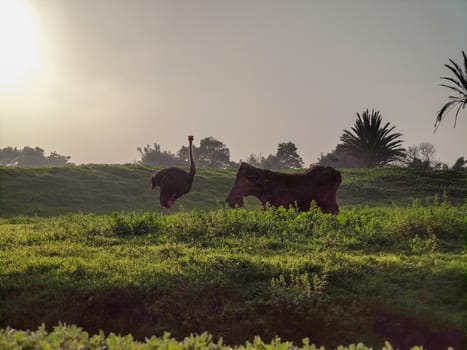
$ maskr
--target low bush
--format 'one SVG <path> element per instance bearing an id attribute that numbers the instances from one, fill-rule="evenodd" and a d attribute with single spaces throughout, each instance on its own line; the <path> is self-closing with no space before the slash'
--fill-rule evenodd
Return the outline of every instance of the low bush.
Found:
<path id="1" fill-rule="evenodd" d="M 325 350 L 325 348 L 316 346 L 310 343 L 309 339 L 304 338 L 301 346 L 297 346 L 290 342 L 275 338 L 268 343 L 257 337 L 252 341 L 241 345 L 232 347 L 223 343 L 222 338 L 215 342 L 211 335 L 207 333 L 196 335 L 192 334 L 180 341 L 172 338 L 168 332 L 161 337 L 150 336 L 144 342 L 136 341 L 131 335 L 123 336 L 112 333 L 106 335 L 102 332 L 92 335 L 73 325 L 58 325 L 49 333 L 43 325 L 36 331 L 27 331 L 15 330 L 10 328 L 0 329 L 0 348 L 4 350 L 31 349 L 72 350 L 162 350 L 168 349 L 173 350 L 289 350 Z M 372 350 L 362 343 L 345 346 L 339 346 L 337 350 Z M 386 342 L 381 350 L 394 350 L 390 343 Z M 424 350 L 419 346 L 413 346 L 410 350 Z"/>

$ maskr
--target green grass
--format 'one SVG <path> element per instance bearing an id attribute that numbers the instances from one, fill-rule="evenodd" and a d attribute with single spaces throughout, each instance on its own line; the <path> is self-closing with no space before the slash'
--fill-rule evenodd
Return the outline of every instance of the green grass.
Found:
<path id="1" fill-rule="evenodd" d="M 464 303 L 464 255 L 463 236 L 467 234 L 466 205 L 450 205 L 445 202 L 424 206 L 415 203 L 407 207 L 375 208 L 344 208 L 336 218 L 315 210 L 305 213 L 282 209 L 270 210 L 227 209 L 186 211 L 170 215 L 155 212 L 139 213 L 115 213 L 109 216 L 76 214 L 47 218 L 19 216 L 0 220 L 0 326 L 35 330 L 44 321 L 49 327 L 61 321 L 79 325 L 92 332 L 103 330 L 132 335 L 139 339 L 168 331 L 178 338 L 207 331 L 216 338 L 221 337 L 229 344 L 240 344 L 258 335 L 268 340 L 276 336 L 299 343 L 306 336 L 313 343 L 331 346 L 361 342 L 380 348 L 386 339 L 401 348 L 422 344 L 434 348 L 450 345 L 460 348 L 463 337 Z"/>
<path id="2" fill-rule="evenodd" d="M 168 215 L 160 208 L 157 191 L 150 191 L 150 179 L 156 168 L 135 165 L 89 165 L 58 168 L 0 168 L 0 327 L 36 329 L 44 321 L 49 327 L 62 322 L 79 325 L 91 332 L 106 331 L 132 335 L 139 340 L 168 331 L 180 339 L 191 333 L 208 331 L 214 338 L 223 337 L 228 344 L 242 344 L 258 335 L 268 340 L 278 336 L 299 344 L 305 336 L 313 343 L 331 346 L 361 342 L 380 348 L 387 339 L 400 348 L 423 344 L 431 348 L 444 348 L 450 344 L 460 349 L 467 314 L 465 310 L 465 266 L 463 238 L 467 236 L 467 174 L 448 171 L 423 172 L 407 169 L 342 169 L 343 182 L 337 194 L 342 211 L 336 218 L 314 210 L 305 214 L 283 209 L 256 210 L 257 199 L 247 200 L 247 209 L 226 209 L 223 203 L 234 181 L 235 170 L 199 169 L 192 191 L 177 201 L 174 215 Z M 27 340 L 35 335 L 0 331 L 0 342 L 16 337 Z M 186 346 L 173 341 L 171 347 Z M 62 334 L 78 330 L 61 329 Z"/>
<path id="3" fill-rule="evenodd" d="M 84 165 L 55 168 L 24 168 L 0 167 L 0 216 L 5 217 L 25 215 L 53 216 L 78 212 L 100 214 L 109 214 L 115 211 L 162 211 L 158 201 L 159 190 L 150 191 L 150 179 L 156 168 L 136 165 Z M 424 172 L 409 169 L 393 168 L 395 169 L 342 169 L 343 182 L 337 194 L 338 200 L 341 206 L 368 205 L 372 206 L 405 205 L 411 203 L 415 197 L 423 201 L 445 193 L 452 203 L 464 203 L 467 196 L 467 174 L 448 171 Z M 197 173 L 192 191 L 176 201 L 175 210 L 188 210 L 195 209 L 212 210 L 223 204 L 234 182 L 235 170 L 200 169 Z M 247 202 L 249 208 L 259 204 L 258 200 L 251 198 Z"/>

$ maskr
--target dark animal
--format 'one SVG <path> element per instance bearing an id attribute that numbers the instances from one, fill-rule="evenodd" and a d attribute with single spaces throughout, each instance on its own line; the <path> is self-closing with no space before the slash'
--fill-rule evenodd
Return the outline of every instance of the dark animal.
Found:
<path id="1" fill-rule="evenodd" d="M 182 169 L 175 167 L 164 168 L 158 171 L 151 179 L 153 189 L 158 186 L 160 186 L 160 204 L 165 208 L 169 209 L 173 206 L 176 199 L 187 193 L 191 190 L 196 170 L 193 158 L 192 148 L 193 136 L 188 136 L 189 144 L 190 166 L 190 170 L 188 173 Z"/>
<path id="2" fill-rule="evenodd" d="M 336 192 L 341 182 L 341 176 L 340 172 L 331 167 L 318 166 L 314 166 L 304 173 L 298 174 L 290 174 L 275 172 L 257 168 L 246 163 L 242 163 L 237 173 L 235 183 L 226 201 L 228 202 L 231 207 L 239 206 L 243 206 L 243 197 L 251 195 L 257 197 L 265 208 L 268 202 L 271 206 L 277 207 L 282 206 L 287 207 L 291 206 L 295 207 L 300 211 L 309 211 L 312 201 L 315 201 L 319 208 L 325 213 L 338 214 L 339 210 L 336 200 Z"/>

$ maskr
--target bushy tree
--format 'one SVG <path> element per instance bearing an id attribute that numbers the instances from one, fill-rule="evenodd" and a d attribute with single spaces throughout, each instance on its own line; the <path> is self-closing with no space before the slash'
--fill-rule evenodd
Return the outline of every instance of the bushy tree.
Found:
<path id="1" fill-rule="evenodd" d="M 10 166 L 16 166 L 18 161 L 19 153 L 18 149 L 16 147 L 14 148 L 10 147 L 0 148 L 0 163 L 1 165 Z"/>
<path id="2" fill-rule="evenodd" d="M 47 157 L 48 162 L 47 166 L 63 166 L 67 165 L 70 158 L 70 156 L 65 156 L 61 155 L 54 151 Z"/>
<path id="3" fill-rule="evenodd" d="M 0 164 L 8 166 L 30 167 L 39 166 L 63 166 L 68 165 L 70 157 L 61 155 L 54 151 L 48 156 L 45 155 L 45 151 L 39 147 L 31 147 L 27 146 L 22 149 L 7 147 L 0 150 Z"/>
<path id="4" fill-rule="evenodd" d="M 464 71 L 460 68 L 462 67 L 451 59 L 449 59 L 452 65 L 446 64 L 445 65 L 454 75 L 454 77 L 441 77 L 441 79 L 446 80 L 447 84 L 439 84 L 453 91 L 454 95 L 449 95 L 448 100 L 439 111 L 436 116 L 435 125 L 435 132 L 441 122 L 451 109 L 457 107 L 454 123 L 454 127 L 456 126 L 457 118 L 461 109 L 464 109 L 467 104 L 467 57 L 464 51 L 462 51 L 464 67 Z"/>
<path id="5" fill-rule="evenodd" d="M 452 170 L 457 171 L 463 171 L 467 168 L 464 167 L 467 165 L 467 161 L 463 159 L 465 158 L 463 156 L 458 158 L 452 167 Z"/>
<path id="6" fill-rule="evenodd" d="M 261 167 L 265 169 L 274 170 L 278 170 L 283 169 L 276 155 L 271 154 L 264 158 L 262 159 L 262 163 Z"/>
<path id="7" fill-rule="evenodd" d="M 389 122 L 383 126 L 380 112 L 374 110 L 370 113 L 368 109 L 361 114 L 357 113 L 357 119 L 351 130 L 345 130 L 340 139 L 342 143 L 337 146 L 336 150 L 345 154 L 355 161 L 357 166 L 366 168 L 381 167 L 398 160 L 405 156 L 405 149 L 401 147 L 403 141 L 399 138 L 403 135 L 399 133 L 393 133 L 395 126 L 391 127 Z"/>
<path id="8" fill-rule="evenodd" d="M 260 168 L 263 166 L 264 158 L 261 154 L 257 155 L 252 153 L 245 161 L 247 163 L 253 166 Z"/>
<path id="9" fill-rule="evenodd" d="M 276 154 L 271 154 L 266 157 L 259 155 L 252 154 L 247 158 L 246 162 L 254 166 L 262 168 L 274 170 L 295 169 L 299 169 L 303 167 L 303 161 L 300 155 L 298 154 L 296 145 L 292 142 L 285 142 L 283 143 L 279 143 L 277 149 Z"/>
<path id="10" fill-rule="evenodd" d="M 212 137 L 206 137 L 200 141 L 200 145 L 197 150 L 197 163 L 200 167 L 219 168 L 227 168 L 231 166 L 230 157 L 230 151 L 225 144 L 218 140 Z"/>
<path id="11" fill-rule="evenodd" d="M 225 144 L 213 137 L 207 137 L 200 140 L 200 144 L 199 147 L 193 145 L 193 151 L 195 162 L 197 167 L 214 168 L 227 168 L 234 167 L 235 163 L 230 160 L 230 150 Z M 189 165 L 189 150 L 187 146 L 182 146 L 177 153 L 177 158 L 182 165 Z"/>
<path id="12" fill-rule="evenodd" d="M 179 165 L 179 161 L 177 157 L 169 151 L 162 151 L 161 147 L 158 143 L 154 143 L 153 148 L 149 145 L 145 146 L 144 148 L 138 147 L 137 150 L 140 153 L 141 157 L 140 163 L 148 165 L 167 166 L 174 166 Z"/>
<path id="13" fill-rule="evenodd" d="M 280 167 L 280 169 L 301 169 L 303 166 L 303 162 L 302 158 L 298 154 L 296 145 L 292 142 L 288 142 L 284 143 L 279 143 L 276 156 Z"/>
<path id="14" fill-rule="evenodd" d="M 185 166 L 189 166 L 190 162 L 189 155 L 189 150 L 188 146 L 183 145 L 176 153 L 176 157 L 181 165 Z M 193 150 L 193 154 L 195 161 L 196 162 L 197 162 L 197 158 L 198 148 L 193 144 L 192 146 Z"/>
<path id="15" fill-rule="evenodd" d="M 324 166 L 330 166 L 336 168 L 353 168 L 358 167 L 357 163 L 349 156 L 341 151 L 335 149 L 324 155 L 322 152 L 318 160 L 318 164 Z"/>
<path id="16" fill-rule="evenodd" d="M 426 171 L 432 169 L 436 168 L 440 163 L 435 160 L 436 150 L 434 145 L 428 142 L 423 142 L 418 145 L 414 145 L 409 147 L 406 152 L 405 162 L 409 168 L 413 168 Z"/>

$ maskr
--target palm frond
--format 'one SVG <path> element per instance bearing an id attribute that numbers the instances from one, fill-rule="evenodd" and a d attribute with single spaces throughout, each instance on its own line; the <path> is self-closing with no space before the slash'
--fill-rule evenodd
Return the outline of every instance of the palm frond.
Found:
<path id="1" fill-rule="evenodd" d="M 454 127 L 456 127 L 457 120 L 460 109 L 461 111 L 461 106 L 463 110 L 464 109 L 466 104 L 464 101 L 463 103 L 459 103 L 459 106 L 456 112 L 454 124 Z"/>
<path id="2" fill-rule="evenodd" d="M 463 87 L 463 88 L 467 89 L 467 82 L 466 78 L 463 77 L 463 73 L 462 70 L 460 70 L 459 66 L 455 65 L 457 66 L 453 67 L 447 64 L 445 64 L 446 67 L 451 70 L 458 79 Z M 455 62 L 450 59 L 451 62 L 455 63 Z"/>
<path id="3" fill-rule="evenodd" d="M 439 85 L 453 90 L 457 92 L 462 95 L 467 96 L 467 92 L 465 92 L 456 87 L 451 86 L 446 84 L 439 84 Z"/>
<path id="4" fill-rule="evenodd" d="M 465 88 L 456 80 L 450 77 L 442 77 L 439 79 L 444 79 L 449 81 L 453 83 L 457 86 L 462 90 L 465 90 Z"/>
<path id="5" fill-rule="evenodd" d="M 448 98 L 455 101 L 456 102 L 461 102 L 465 99 L 462 97 L 457 96 L 449 95 Z"/>
<path id="6" fill-rule="evenodd" d="M 454 85 L 442 84 L 439 85 L 456 92 L 458 96 L 449 95 L 448 100 L 437 113 L 435 117 L 434 132 L 437 130 L 444 117 L 449 113 L 451 109 L 458 105 L 455 116 L 454 127 L 456 126 L 458 115 L 461 109 L 464 109 L 467 102 L 467 57 L 464 51 L 462 51 L 464 70 L 462 70 L 461 66 L 453 60 L 449 58 L 450 64 L 444 64 L 454 75 L 454 77 L 441 77 L 442 80 L 446 80 Z"/>
<path id="7" fill-rule="evenodd" d="M 434 126 L 436 131 L 444 116 L 444 114 L 448 112 L 456 102 L 457 101 L 449 101 L 443 106 L 437 114 L 436 117 L 435 125 Z"/>

